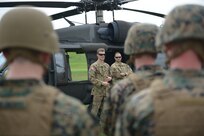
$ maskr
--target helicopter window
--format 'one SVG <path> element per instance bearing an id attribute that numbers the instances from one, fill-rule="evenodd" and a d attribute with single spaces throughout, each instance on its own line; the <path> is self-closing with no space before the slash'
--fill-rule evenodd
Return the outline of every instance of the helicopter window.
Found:
<path id="1" fill-rule="evenodd" d="M 74 52 L 67 52 L 68 55 L 69 53 L 69 63 L 71 70 L 71 76 L 73 81 L 88 80 L 88 70 L 86 57 L 85 53 L 79 53 L 81 54 Z"/>
<path id="2" fill-rule="evenodd" d="M 63 61 L 56 61 L 56 64 L 57 68 L 56 66 L 57 73 L 61 73 L 65 72 L 65 67 Z M 55 54 L 56 60 L 63 60 L 63 57 L 62 53 L 57 53 Z"/>
<path id="3" fill-rule="evenodd" d="M 6 63 L 6 59 L 1 51 L 0 56 L 0 79 L 6 76 L 7 71 L 8 69 Z"/>
<path id="4" fill-rule="evenodd" d="M 6 62 L 6 58 L 4 56 L 2 52 L 0 54 L 0 69 L 2 69 Z"/>
<path id="5" fill-rule="evenodd" d="M 67 77 L 65 76 L 67 76 L 65 68 L 65 60 L 63 52 L 58 52 L 60 53 L 56 53 L 54 58 L 55 58 L 56 69 L 57 75 L 57 83 L 60 83 L 58 84 L 62 83 L 66 83 L 67 81 L 66 82 Z"/>

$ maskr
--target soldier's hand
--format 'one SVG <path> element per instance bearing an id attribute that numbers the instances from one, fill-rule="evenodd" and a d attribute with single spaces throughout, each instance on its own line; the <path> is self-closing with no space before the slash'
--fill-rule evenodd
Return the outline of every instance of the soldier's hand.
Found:
<path id="1" fill-rule="evenodd" d="M 126 73 L 120 73 L 121 76 L 126 76 Z"/>
<path id="2" fill-rule="evenodd" d="M 107 76 L 106 79 L 107 83 L 108 82 L 112 80 L 112 77 Z"/>
<path id="3" fill-rule="evenodd" d="M 105 86 L 109 86 L 109 83 L 107 82 L 102 82 L 102 85 Z"/>

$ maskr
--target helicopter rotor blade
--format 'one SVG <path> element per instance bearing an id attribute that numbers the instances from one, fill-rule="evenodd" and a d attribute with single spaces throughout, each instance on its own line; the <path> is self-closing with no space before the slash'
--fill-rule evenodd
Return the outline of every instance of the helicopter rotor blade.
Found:
<path id="1" fill-rule="evenodd" d="M 147 14 L 160 17 L 164 18 L 166 16 L 164 14 L 153 12 L 141 10 L 133 9 L 127 8 L 119 7 L 119 10 L 125 10 L 138 12 Z"/>
<path id="2" fill-rule="evenodd" d="M 13 7 L 23 5 L 29 5 L 38 7 L 59 8 L 65 8 L 73 6 L 82 7 L 84 6 L 84 3 L 80 2 L 61 2 L 45 1 L 31 1 L 25 2 L 27 1 L 23 2 L 24 1 L 20 2 L 0 2 L 0 7 Z"/>
<path id="3" fill-rule="evenodd" d="M 63 18 L 70 16 L 77 15 L 77 14 L 81 14 L 83 11 L 79 8 L 75 8 L 75 9 L 63 12 L 62 12 L 55 14 L 51 15 L 50 17 L 54 20 L 60 19 Z"/>
<path id="4" fill-rule="evenodd" d="M 125 4 L 130 2 L 139 1 L 137 0 L 118 0 L 118 4 L 120 5 Z"/>
<path id="5" fill-rule="evenodd" d="M 76 6 L 77 8 L 63 12 L 52 15 L 51 16 L 53 20 L 55 20 L 66 17 L 75 15 L 80 14 L 85 11 L 87 12 L 95 10 L 95 7 L 93 2 L 87 1 L 83 1 L 83 0 L 79 2 L 62 2 L 44 1 L 30 1 L 8 2 L 0 2 L 0 7 L 11 7 L 23 5 L 29 5 L 39 7 L 56 8 L 67 8 L 72 6 Z M 114 7 L 115 10 L 126 10 L 138 12 L 144 13 L 160 17 L 164 18 L 165 16 L 164 14 L 156 13 L 148 11 L 140 10 L 135 9 L 125 8 L 118 6 L 123 4 L 135 1 L 138 1 L 136 0 L 115 0 L 113 4 L 117 4 Z M 97 7 L 100 10 L 109 10 L 114 8 L 111 8 L 113 3 L 111 5 L 111 2 L 103 2 L 105 3 Z"/>

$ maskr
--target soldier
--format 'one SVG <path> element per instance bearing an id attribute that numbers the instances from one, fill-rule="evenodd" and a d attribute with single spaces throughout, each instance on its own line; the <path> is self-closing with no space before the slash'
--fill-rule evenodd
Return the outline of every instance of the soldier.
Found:
<path id="1" fill-rule="evenodd" d="M 124 110 L 124 106 L 126 102 L 133 93 L 136 93 L 145 88 L 149 86 L 151 82 L 155 77 L 159 78 L 163 76 L 163 69 L 159 66 L 154 64 L 155 58 L 156 60 L 157 53 L 155 45 L 155 37 L 158 30 L 158 26 L 151 24 L 134 24 L 130 29 L 127 36 L 125 43 L 124 52 L 128 55 L 133 58 L 134 64 L 136 69 L 135 73 L 130 75 L 126 78 L 120 81 L 113 86 L 107 99 L 105 102 L 103 112 L 103 116 L 102 120 L 104 125 L 104 129 L 105 133 L 109 135 L 113 135 L 115 131 L 116 124 L 120 124 L 115 122 L 117 121 L 116 120 L 120 121 L 120 116 Z M 121 126 L 116 126 L 119 127 Z"/>
<path id="2" fill-rule="evenodd" d="M 118 81 L 126 77 L 132 73 L 132 69 L 128 66 L 130 65 L 124 64 L 126 63 L 121 62 L 122 58 L 121 53 L 117 52 L 116 52 L 114 56 L 115 61 L 111 66 L 110 71 L 113 83 L 114 84 Z"/>
<path id="3" fill-rule="evenodd" d="M 124 112 L 122 120 L 122 135 L 129 136 L 133 136 L 137 135 L 142 136 L 199 136 L 204 135 L 203 125 L 204 127 L 204 96 L 203 98 L 204 90 L 204 73 L 202 69 L 204 62 L 204 53 L 203 55 L 204 47 L 204 7 L 199 5 L 187 5 L 176 6 L 166 17 L 164 25 L 158 34 L 156 40 L 156 44 L 159 48 L 161 46 L 167 56 L 170 70 L 168 71 L 163 80 L 155 80 L 150 87 L 133 96 L 130 101 L 126 105 L 126 112 Z"/>
<path id="4" fill-rule="evenodd" d="M 93 136 L 97 135 L 95 124 L 83 105 L 79 101 L 64 94 L 55 88 L 47 85 L 43 82 L 43 75 L 47 70 L 47 66 L 50 60 L 52 54 L 59 50 L 57 36 L 52 26 L 50 18 L 42 12 L 30 7 L 16 7 L 5 14 L 2 18 L 0 24 L 0 49 L 6 57 L 9 69 L 5 80 L 0 80 L 0 135 L 9 136 L 21 135 L 22 136 L 48 136 L 52 135 L 79 136 Z"/>
<path id="5" fill-rule="evenodd" d="M 103 48 L 99 48 L 97 51 L 97 56 L 98 60 L 92 64 L 91 65 L 89 69 L 89 78 L 93 85 L 93 87 L 91 95 L 93 95 L 93 100 L 91 112 L 95 116 L 100 118 L 101 112 L 103 106 L 103 102 L 110 85 L 110 83 L 109 83 L 112 79 L 110 76 L 110 66 L 106 63 L 104 62 L 105 58 L 105 49 Z"/>

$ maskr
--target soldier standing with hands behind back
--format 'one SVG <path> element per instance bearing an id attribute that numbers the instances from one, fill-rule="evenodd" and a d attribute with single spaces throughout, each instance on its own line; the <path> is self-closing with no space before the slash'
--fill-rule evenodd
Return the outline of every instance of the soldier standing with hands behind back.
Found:
<path id="1" fill-rule="evenodd" d="M 52 26 L 51 20 L 47 15 L 40 11 L 30 7 L 17 7 L 7 12 L 2 18 L 0 24 L 0 48 L 7 60 L 9 70 L 5 79 L 0 81 L 0 135 L 5 136 L 63 136 L 97 136 L 96 126 L 92 119 L 87 112 L 85 107 L 77 100 L 66 95 L 56 88 L 46 85 L 43 81 L 43 76 L 47 71 L 47 66 L 51 60 L 51 55 L 59 50 L 57 35 Z"/>
<path id="2" fill-rule="evenodd" d="M 118 122 L 120 122 L 120 118 L 122 114 L 124 111 L 125 106 L 131 96 L 135 93 L 137 93 L 143 89 L 148 87 L 153 80 L 153 79 L 158 78 L 162 78 L 163 76 L 163 71 L 162 67 L 155 64 L 157 53 L 155 45 L 155 37 L 158 31 L 158 27 L 153 24 L 149 24 L 143 23 L 141 24 L 135 24 L 129 29 L 127 37 L 125 41 L 124 52 L 126 54 L 131 56 L 133 60 L 132 60 L 134 64 L 137 71 L 134 73 L 116 83 L 111 89 L 111 91 L 107 94 L 109 94 L 104 104 L 102 121 L 104 125 L 104 131 L 107 135 L 111 136 L 115 134 L 115 129 L 120 127 Z"/>
<path id="3" fill-rule="evenodd" d="M 129 136 L 200 136 L 204 136 L 204 130 L 203 128 L 204 124 L 204 71 L 203 73 L 204 58 L 204 6 L 190 4 L 188 5 L 183 5 L 175 7 L 167 16 L 163 26 L 156 37 L 156 45 L 162 48 L 168 59 L 169 69 L 164 78 L 154 81 L 150 87 L 134 95 L 126 105 L 125 111 L 122 118 L 120 135 Z"/>
<path id="4" fill-rule="evenodd" d="M 92 93 L 91 93 L 93 96 L 93 100 L 91 112 L 95 116 L 100 118 L 100 116 L 103 105 L 104 98 L 106 97 L 106 94 L 110 86 L 110 83 L 109 83 L 112 79 L 110 76 L 110 66 L 106 63 L 104 62 L 105 58 L 105 49 L 103 48 L 99 48 L 97 51 L 97 56 L 98 60 L 91 65 L 89 71 L 89 78 L 93 85 Z"/>

